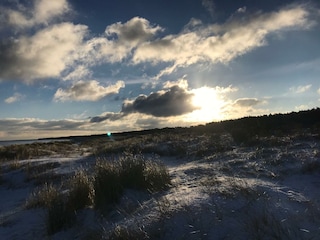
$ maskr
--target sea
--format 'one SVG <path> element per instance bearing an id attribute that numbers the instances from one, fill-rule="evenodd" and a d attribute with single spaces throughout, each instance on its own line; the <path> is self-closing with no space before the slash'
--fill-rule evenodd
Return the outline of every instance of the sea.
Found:
<path id="1" fill-rule="evenodd" d="M 68 139 L 35 139 L 33 140 L 16 140 L 4 141 L 0 141 L 0 146 L 6 146 L 15 145 L 19 145 L 35 143 L 45 143 L 59 141 L 59 142 L 66 141 L 71 141 Z"/>

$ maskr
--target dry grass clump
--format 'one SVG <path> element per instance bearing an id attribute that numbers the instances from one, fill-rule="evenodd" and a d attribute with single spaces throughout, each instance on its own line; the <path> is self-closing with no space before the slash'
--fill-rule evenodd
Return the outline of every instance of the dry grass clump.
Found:
<path id="1" fill-rule="evenodd" d="M 60 193 L 59 189 L 51 184 L 45 183 L 41 188 L 37 188 L 33 193 L 32 192 L 28 199 L 26 205 L 27 208 L 40 207 L 48 207 L 59 197 Z"/>
<path id="2" fill-rule="evenodd" d="M 76 217 L 76 212 L 89 206 L 94 206 L 94 208 L 104 213 L 109 210 L 113 205 L 119 201 L 123 193 L 124 189 L 134 189 L 152 192 L 163 190 L 170 184 L 170 179 L 168 171 L 164 165 L 157 161 L 147 160 L 140 154 L 125 153 L 117 159 L 112 159 L 102 158 L 98 160 L 91 176 L 81 169 L 72 176 L 64 186 L 66 189 L 56 187 L 52 184 L 45 183 L 42 187 L 35 190 L 28 199 L 26 205 L 27 208 L 38 207 L 44 207 L 47 211 L 47 230 L 49 235 L 57 232 L 73 224 Z M 112 239 L 126 239 L 120 236 L 130 236 L 133 232 L 120 228 L 112 233 Z"/>
<path id="3" fill-rule="evenodd" d="M 92 204 L 92 194 L 93 192 L 92 185 L 84 171 L 80 170 L 70 179 L 68 184 L 70 188 L 69 193 L 62 193 L 61 189 L 50 184 L 46 183 L 40 188 L 33 192 L 27 201 L 26 206 L 27 208 L 38 207 L 43 207 L 47 210 L 46 223 L 47 231 L 49 235 L 53 234 L 67 227 L 72 226 L 75 220 L 76 216 L 76 211 L 85 207 Z"/>
<path id="4" fill-rule="evenodd" d="M 74 209 L 68 204 L 68 198 L 66 199 L 64 195 L 60 194 L 59 193 L 58 197 L 53 199 L 47 209 L 47 216 L 46 225 L 48 234 L 51 235 L 68 227 L 72 226 L 74 222 L 76 217 Z"/>
<path id="5" fill-rule="evenodd" d="M 76 211 L 80 209 L 82 209 L 93 204 L 94 191 L 93 184 L 91 179 L 88 175 L 84 170 L 80 170 L 75 173 L 75 174 L 69 181 L 69 187 L 68 200 L 67 204 L 74 210 Z"/>
<path id="6" fill-rule="evenodd" d="M 36 143 L 28 144 L 14 145 L 4 146 L 0 148 L 0 162 L 3 161 L 20 160 L 36 158 L 44 156 L 48 156 L 56 154 L 62 154 L 66 155 L 71 152 L 74 151 L 74 147 L 71 142 L 50 142 L 48 143 Z"/>
<path id="7" fill-rule="evenodd" d="M 141 239 L 141 240 L 145 239 L 149 239 L 149 237 L 147 233 L 142 229 L 141 228 L 135 229 L 129 229 L 128 227 L 120 225 L 118 225 L 113 229 L 111 230 L 107 239 L 112 240 L 118 240 L 137 239 Z"/>
<path id="8" fill-rule="evenodd" d="M 93 184 L 95 193 L 94 198 L 95 207 L 100 208 L 106 205 L 118 202 L 124 189 L 128 188 L 153 192 L 166 189 L 170 183 L 170 177 L 167 169 L 164 165 L 157 161 L 147 160 L 140 154 L 124 153 L 119 159 L 118 161 L 103 159 L 98 161 L 95 169 L 94 182 Z"/>
<path id="9" fill-rule="evenodd" d="M 94 182 L 93 183 L 95 193 L 94 196 L 94 203 L 95 207 L 99 209 L 103 208 L 107 205 L 117 202 L 122 194 L 123 188 L 120 182 L 120 174 L 119 167 L 115 163 L 104 161 L 98 161 L 95 168 Z"/>

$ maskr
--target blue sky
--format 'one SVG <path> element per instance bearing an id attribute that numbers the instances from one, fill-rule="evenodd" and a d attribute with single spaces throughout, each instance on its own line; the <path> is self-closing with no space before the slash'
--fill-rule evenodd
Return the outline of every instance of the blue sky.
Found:
<path id="1" fill-rule="evenodd" d="M 125 0 L 114 1 L 46 0 L 5 0 L 0 2 L 0 22 L 0 140 L 23 139 L 117 132 L 154 128 L 196 125 L 214 121 L 275 113 L 282 113 L 320 107 L 320 5 L 315 1 L 261 1 L 245 0 L 241 1 L 221 0 L 150 1 L 144 0 L 133 1 Z"/>

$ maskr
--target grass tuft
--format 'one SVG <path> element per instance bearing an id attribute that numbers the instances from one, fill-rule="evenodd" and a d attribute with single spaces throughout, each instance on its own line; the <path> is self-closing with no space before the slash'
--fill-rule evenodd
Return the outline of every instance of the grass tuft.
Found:
<path id="1" fill-rule="evenodd" d="M 123 191 L 123 188 L 120 181 L 120 173 L 119 168 L 117 163 L 105 161 L 99 161 L 97 163 L 95 168 L 94 187 L 95 192 L 94 199 L 94 203 L 95 207 L 99 209 L 103 209 L 106 205 L 111 204 L 118 202 L 121 195 Z"/>
<path id="2" fill-rule="evenodd" d="M 42 187 L 37 189 L 32 193 L 31 194 L 27 201 L 26 206 L 27 208 L 42 207 L 48 207 L 58 198 L 59 198 L 60 193 L 58 189 L 51 184 L 45 183 Z"/>
<path id="3" fill-rule="evenodd" d="M 108 239 L 113 240 L 118 240 L 137 239 L 149 239 L 149 237 L 145 231 L 142 231 L 144 230 L 140 228 L 138 229 L 130 229 L 125 226 L 117 225 L 110 233 L 110 237 L 109 235 Z"/>
<path id="4" fill-rule="evenodd" d="M 57 198 L 53 199 L 48 208 L 46 225 L 48 234 L 51 235 L 64 229 L 71 226 L 74 222 L 76 216 L 74 211 L 66 204 L 66 200 L 62 194 L 60 194 Z"/>
<path id="5" fill-rule="evenodd" d="M 90 178 L 84 170 L 80 170 L 75 173 L 75 175 L 70 179 L 69 184 L 69 189 L 70 189 L 68 197 L 68 201 L 67 205 L 75 211 L 91 205 L 93 204 L 94 191 L 92 182 Z"/>
<path id="6" fill-rule="evenodd" d="M 140 154 L 125 153 L 121 156 L 118 161 L 104 159 L 97 162 L 95 170 L 94 183 L 93 185 L 95 193 L 94 198 L 94 203 L 96 208 L 103 208 L 103 206 L 118 202 L 125 188 L 143 190 L 154 192 L 166 189 L 170 183 L 170 177 L 166 167 L 158 161 L 147 160 Z"/>

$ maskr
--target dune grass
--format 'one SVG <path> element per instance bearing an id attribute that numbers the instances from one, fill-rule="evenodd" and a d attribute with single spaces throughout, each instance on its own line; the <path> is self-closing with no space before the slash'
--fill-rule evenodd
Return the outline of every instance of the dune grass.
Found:
<path id="1" fill-rule="evenodd" d="M 40 188 L 36 189 L 30 196 L 26 204 L 27 208 L 38 207 L 44 207 L 47 211 L 47 232 L 50 235 L 72 225 L 76 217 L 76 212 L 87 207 L 92 207 L 104 214 L 113 209 L 115 204 L 119 201 L 123 193 L 124 189 L 133 189 L 141 191 L 146 191 L 151 193 L 166 189 L 170 184 L 170 178 L 167 168 L 163 164 L 156 160 L 146 159 L 140 154 L 125 153 L 115 159 L 101 158 L 98 159 L 91 175 L 82 169 L 78 170 L 64 185 L 65 190 L 52 184 L 46 183 Z M 121 229 L 121 231 L 114 231 L 113 237 L 127 233 Z"/>

